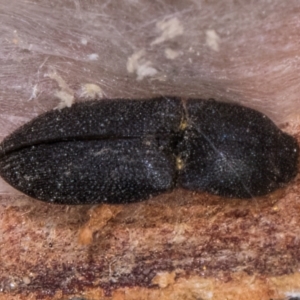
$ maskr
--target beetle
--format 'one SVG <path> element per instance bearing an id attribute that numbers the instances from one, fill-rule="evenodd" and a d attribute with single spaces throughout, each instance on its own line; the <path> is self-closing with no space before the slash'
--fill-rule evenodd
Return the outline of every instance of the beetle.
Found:
<path id="1" fill-rule="evenodd" d="M 106 99 L 75 103 L 73 106 L 44 113 L 16 130 L 0 143 L 0 175 L 12 186 L 31 197 L 44 201 L 59 204 L 88 204 L 103 203 L 120 204 L 141 201 L 179 187 L 191 190 L 210 193 L 231 198 L 249 198 L 265 195 L 283 186 L 295 177 L 297 171 L 299 148 L 295 138 L 283 132 L 265 115 L 252 109 L 236 104 L 219 102 L 214 100 L 192 99 L 183 100 L 177 97 L 165 97 L 147 99 Z"/>

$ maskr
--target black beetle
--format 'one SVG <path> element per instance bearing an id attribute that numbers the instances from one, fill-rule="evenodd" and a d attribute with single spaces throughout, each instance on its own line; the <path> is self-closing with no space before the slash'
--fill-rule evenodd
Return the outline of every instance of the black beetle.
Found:
<path id="1" fill-rule="evenodd" d="M 4 140 L 0 146 L 0 175 L 15 188 L 30 196 L 44 201 L 61 204 L 126 203 L 143 200 L 178 187 L 199 191 L 203 191 L 227 197 L 248 198 L 265 195 L 281 187 L 295 177 L 297 170 L 299 148 L 295 139 L 279 130 L 273 122 L 260 112 L 239 105 L 219 102 L 213 100 L 189 99 L 185 101 L 175 97 L 161 97 L 147 100 L 129 100 L 125 99 L 103 100 L 76 103 L 70 108 L 50 111 L 34 119 L 18 129 Z"/>

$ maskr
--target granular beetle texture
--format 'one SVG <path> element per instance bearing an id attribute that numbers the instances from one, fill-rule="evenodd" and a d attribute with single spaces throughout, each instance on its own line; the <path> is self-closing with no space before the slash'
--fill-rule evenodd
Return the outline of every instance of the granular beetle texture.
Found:
<path id="1" fill-rule="evenodd" d="M 228 197 L 248 198 L 268 194 L 291 180 L 297 174 L 298 148 L 296 140 L 278 129 L 273 122 L 264 115 L 254 110 L 234 104 L 222 103 L 211 100 L 203 101 L 192 99 L 186 103 L 188 125 L 185 131 L 183 140 L 178 147 L 186 166 L 180 171 L 179 184 L 186 189 L 204 191 Z"/>
<path id="2" fill-rule="evenodd" d="M 198 191 L 204 191 L 226 197 L 247 198 L 265 195 L 283 186 L 296 176 L 299 150 L 295 139 L 279 130 L 273 122 L 264 115 L 254 110 L 234 104 L 223 103 L 212 100 L 191 99 L 184 101 L 175 97 L 160 97 L 147 100 L 129 100 L 123 99 L 92 101 L 74 104 L 71 108 L 50 111 L 36 118 L 18 129 L 4 140 L 0 146 L 0 175 L 15 188 L 32 197 L 45 201 L 60 204 L 127 203 L 144 200 L 177 187 Z"/>

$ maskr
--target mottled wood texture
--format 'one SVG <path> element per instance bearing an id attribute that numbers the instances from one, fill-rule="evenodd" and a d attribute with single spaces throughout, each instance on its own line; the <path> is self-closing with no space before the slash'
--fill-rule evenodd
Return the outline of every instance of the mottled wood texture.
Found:
<path id="1" fill-rule="evenodd" d="M 223 199 L 215 196 L 178 190 L 141 203 L 119 206 L 102 205 L 98 206 L 54 206 L 20 196 L 13 198 L 2 197 L 0 204 L 0 286 L 1 290 L 0 299 L 77 299 L 72 297 L 79 296 L 88 299 L 143 299 L 166 299 L 229 299 L 284 299 L 285 295 L 300 288 L 299 278 L 300 258 L 300 204 L 299 200 L 300 188 L 300 180 L 298 176 L 290 186 L 267 197 L 248 200 Z M 290 132 L 296 131 L 293 127 Z"/>

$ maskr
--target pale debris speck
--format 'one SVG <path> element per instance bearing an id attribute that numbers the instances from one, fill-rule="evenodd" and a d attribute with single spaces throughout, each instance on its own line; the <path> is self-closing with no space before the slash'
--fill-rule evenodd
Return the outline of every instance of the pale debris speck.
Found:
<path id="1" fill-rule="evenodd" d="M 81 42 L 82 45 L 87 45 L 88 42 L 86 38 L 82 38 L 80 42 Z"/>
<path id="2" fill-rule="evenodd" d="M 127 71 L 130 73 L 134 73 L 134 71 L 137 75 L 137 80 L 141 80 L 145 77 L 150 77 L 155 75 L 159 72 L 153 67 L 152 66 L 152 62 L 144 57 L 146 53 L 144 49 L 143 49 L 136 52 L 129 57 L 127 61 Z"/>
<path id="3" fill-rule="evenodd" d="M 127 71 L 130 73 L 134 73 L 137 69 L 139 65 L 139 62 L 143 57 L 146 53 L 144 49 L 142 49 L 134 53 L 129 57 L 128 56 L 127 65 Z"/>
<path id="4" fill-rule="evenodd" d="M 187 238 L 185 233 L 187 232 L 191 232 L 192 230 L 187 224 L 181 223 L 179 223 L 175 225 L 173 231 L 174 238 L 172 240 L 173 243 L 178 244 L 183 243 L 186 239 Z"/>
<path id="5" fill-rule="evenodd" d="M 30 101 L 36 98 L 37 96 L 38 89 L 38 85 L 36 83 L 33 87 L 31 95 L 29 99 L 27 100 Z"/>
<path id="6" fill-rule="evenodd" d="M 87 56 L 89 60 L 94 61 L 98 60 L 99 56 L 97 53 L 94 53 L 90 54 Z"/>
<path id="7" fill-rule="evenodd" d="M 165 288 L 169 286 L 169 285 L 173 285 L 175 282 L 176 273 L 174 271 L 172 272 L 158 272 L 156 276 L 152 279 L 152 284 L 156 284 L 161 288 Z"/>
<path id="8" fill-rule="evenodd" d="M 285 294 L 287 297 L 296 298 L 300 297 L 300 290 L 298 291 L 294 291 L 286 292 Z"/>
<path id="9" fill-rule="evenodd" d="M 164 52 L 165 52 L 165 54 L 166 58 L 172 60 L 176 58 L 180 55 L 180 52 L 178 51 L 176 51 L 170 48 L 166 48 Z"/>
<path id="10" fill-rule="evenodd" d="M 215 30 L 207 30 L 206 33 L 206 44 L 213 50 L 217 52 L 219 51 L 220 38 L 218 34 L 217 34 Z"/>
<path id="11" fill-rule="evenodd" d="M 23 282 L 27 285 L 31 283 L 31 279 L 27 276 L 24 276 L 23 278 Z"/>
<path id="12" fill-rule="evenodd" d="M 46 73 L 44 76 L 44 77 L 48 77 L 56 81 L 59 86 L 61 90 L 64 90 L 71 94 L 74 92 L 69 88 L 69 87 L 65 80 L 55 71 L 51 71 L 50 73 Z"/>
<path id="13" fill-rule="evenodd" d="M 137 72 L 137 80 L 139 81 L 143 79 L 145 77 L 149 77 L 153 76 L 157 74 L 157 70 L 150 65 L 153 64 L 149 61 L 146 62 L 146 63 L 138 67 Z"/>
<path id="14" fill-rule="evenodd" d="M 17 288 L 18 285 L 16 281 L 12 280 L 9 284 L 10 289 L 12 289 L 12 290 Z"/>
<path id="15" fill-rule="evenodd" d="M 65 107 L 71 107 L 74 102 L 74 96 L 64 91 L 56 91 L 55 94 L 55 96 L 61 100 L 61 101 L 55 109 L 59 109 L 59 110 Z"/>
<path id="16" fill-rule="evenodd" d="M 108 155 L 108 153 L 114 152 L 116 151 L 111 151 L 113 150 L 108 148 L 104 148 L 99 151 L 95 152 L 91 152 L 91 155 L 97 156 L 104 155 Z"/>
<path id="17" fill-rule="evenodd" d="M 155 45 L 174 38 L 183 34 L 184 30 L 184 29 L 181 23 L 178 18 L 174 17 L 172 19 L 160 21 L 156 23 L 156 26 L 159 31 L 161 31 L 161 35 L 152 42 L 151 45 Z"/>
<path id="18" fill-rule="evenodd" d="M 79 92 L 79 96 L 83 98 L 88 99 L 103 98 L 104 94 L 103 95 L 103 91 L 100 86 L 91 83 L 87 83 L 82 85 Z"/>
<path id="19" fill-rule="evenodd" d="M 71 107 L 74 102 L 74 93 L 72 90 L 61 76 L 56 73 L 56 71 L 52 71 L 52 72 L 45 74 L 44 77 L 48 77 L 56 81 L 60 88 L 60 91 L 56 91 L 54 94 L 55 96 L 61 100 L 61 101 L 57 107 L 54 108 L 57 109 L 61 109 L 65 107 Z"/>

